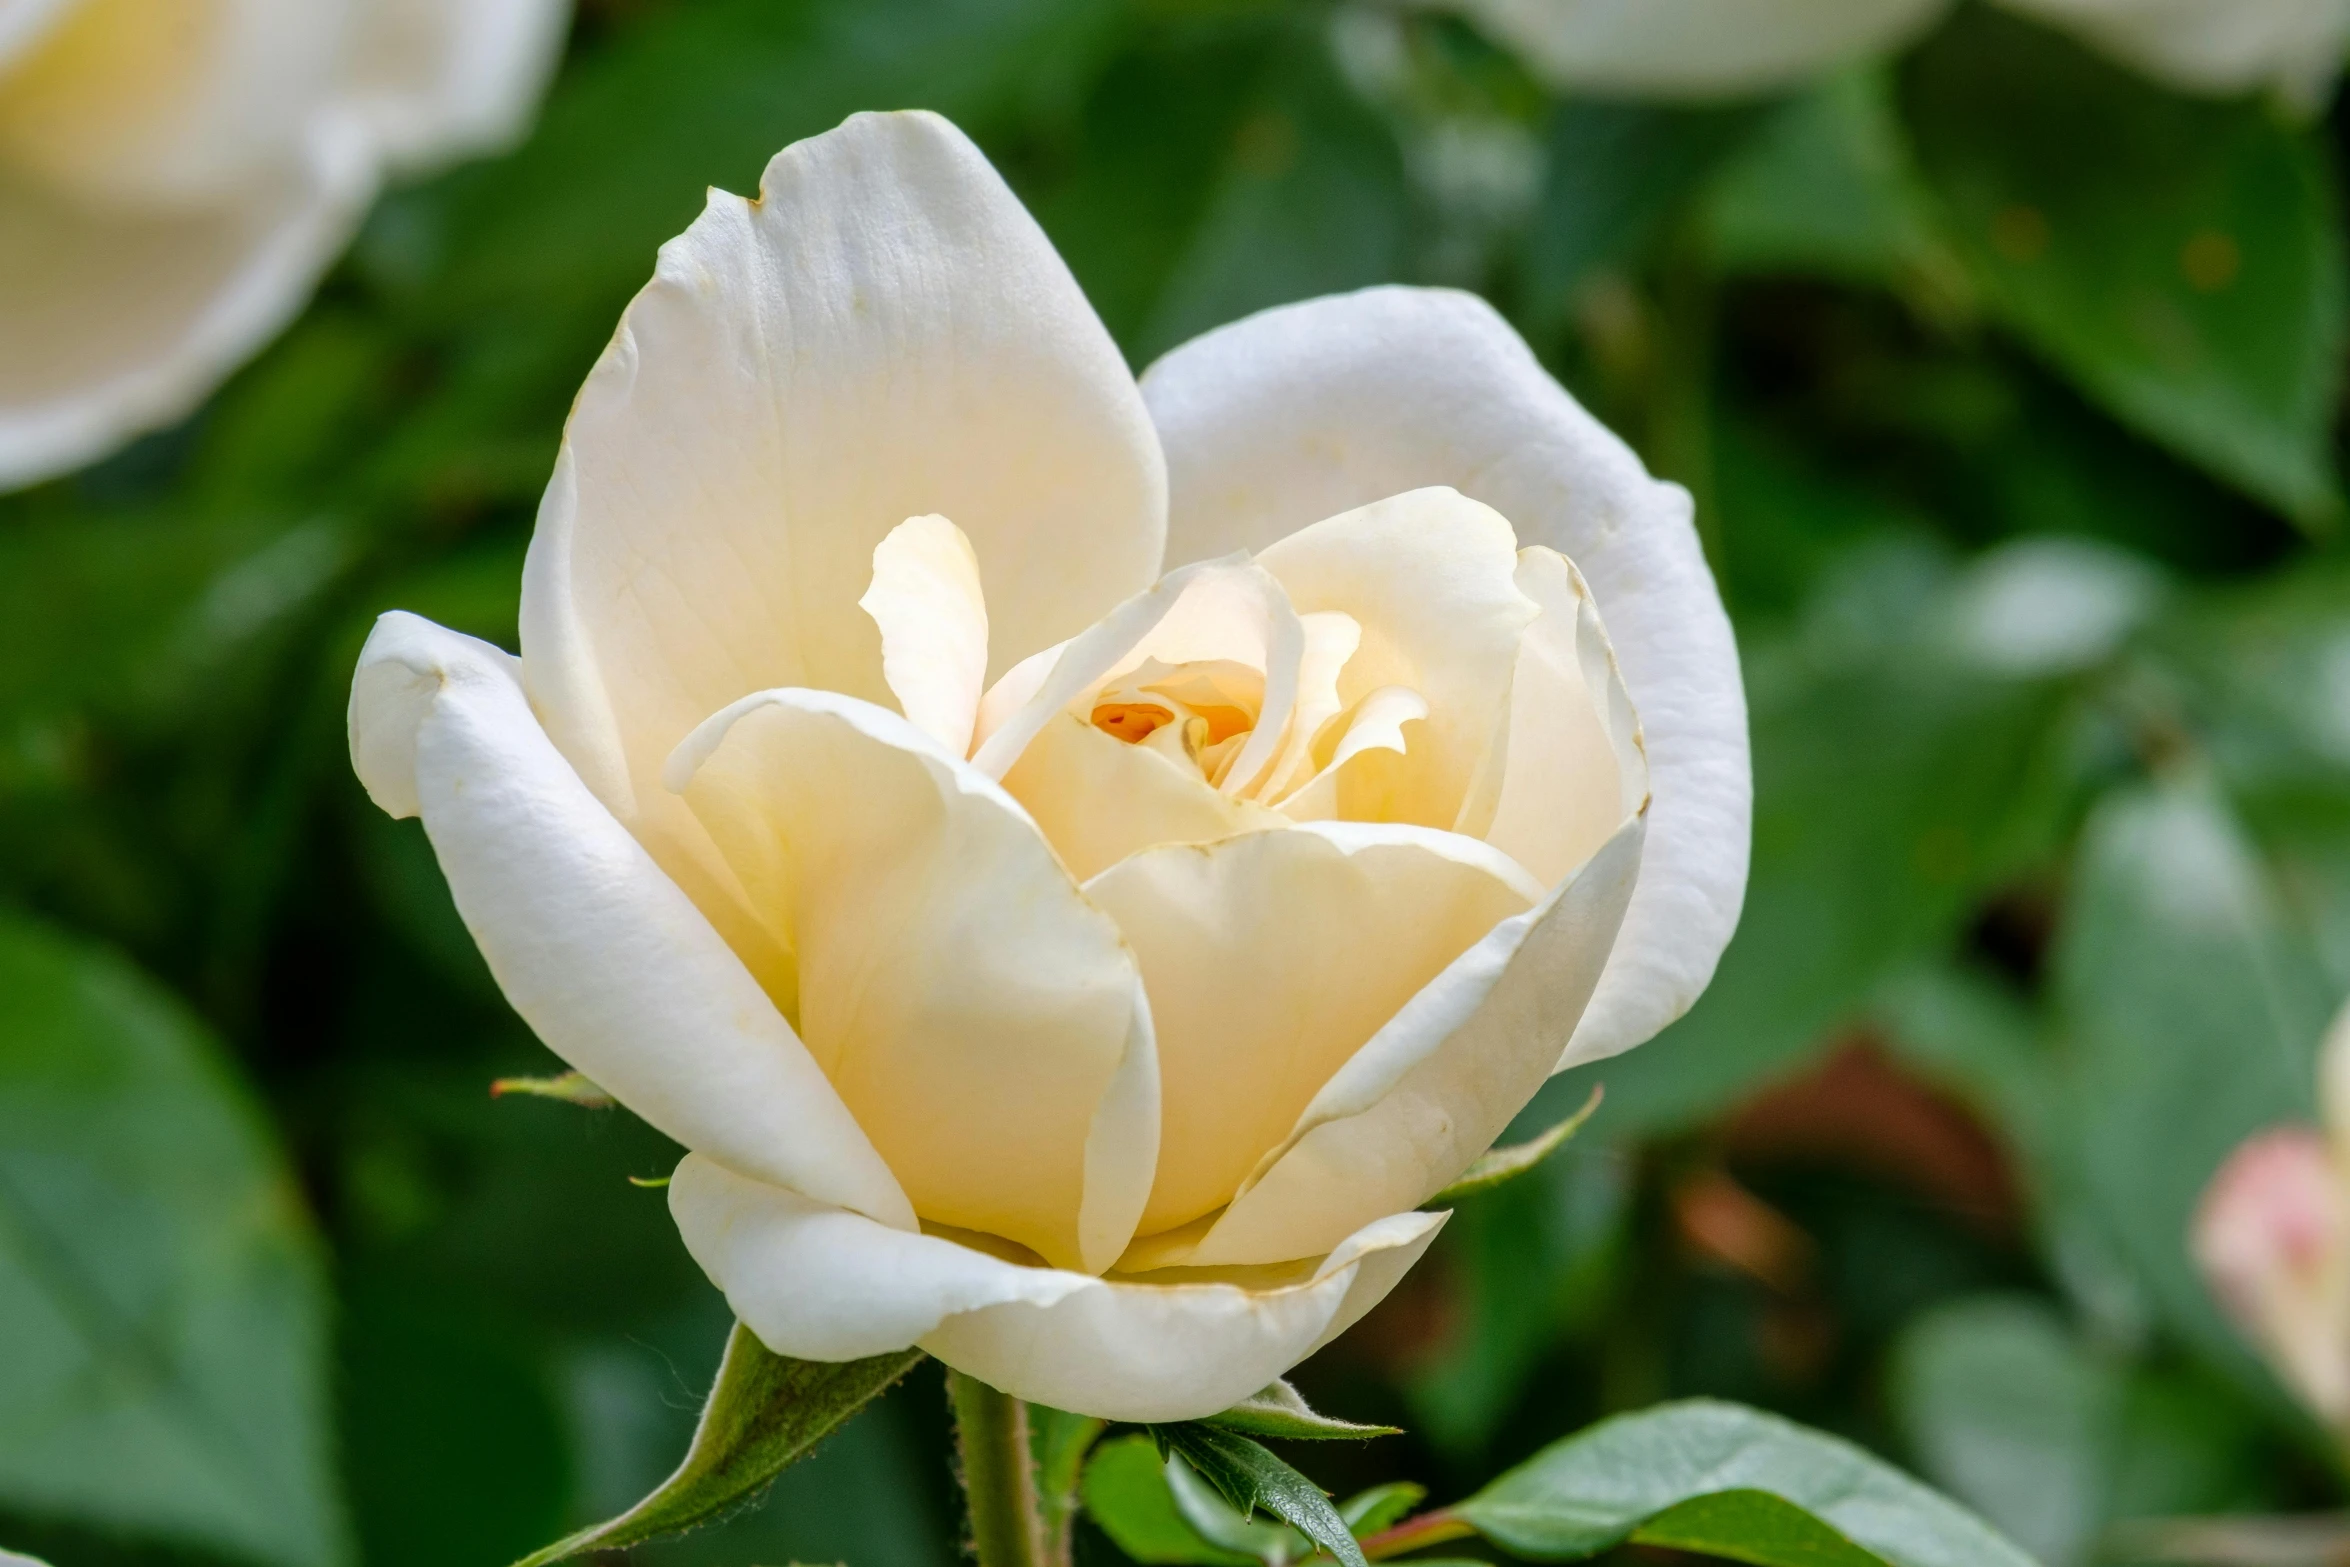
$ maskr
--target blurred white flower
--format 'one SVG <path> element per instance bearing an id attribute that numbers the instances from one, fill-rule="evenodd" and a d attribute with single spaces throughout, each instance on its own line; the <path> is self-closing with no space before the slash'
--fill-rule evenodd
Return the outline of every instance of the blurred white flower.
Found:
<path id="1" fill-rule="evenodd" d="M 568 16 L 568 0 L 0 0 L 0 488 L 64 473 L 188 412 L 292 316 L 349 237 L 386 175 L 497 146 L 519 135 L 551 68 Z"/>
<path id="2" fill-rule="evenodd" d="M 691 1150 L 669 1189 L 685 1242 L 751 1329 L 780 1354 L 837 1361 L 919 1344 L 992 1386 L 1067 1410 L 1144 1421 L 1207 1415 L 1262 1387 L 1376 1303 L 1427 1245 L 1443 1216 L 1414 1211 L 1483 1152 L 1554 1070 L 1635 1046 L 1681 1013 L 1708 981 L 1743 896 L 1751 787 L 1737 655 L 1681 489 L 1657 481 L 1555 383 L 1493 309 L 1467 294 L 1389 287 L 1272 310 L 1206 334 L 1135 379 L 1043 234 L 970 142 L 935 115 L 862 115 L 775 158 L 756 204 L 722 193 L 662 257 L 577 402 L 524 570 L 521 659 L 405 614 L 385 616 L 360 659 L 350 710 L 354 766 L 379 805 L 423 818 L 458 905 L 510 1000 L 557 1054 Z"/>
<path id="3" fill-rule="evenodd" d="M 2318 108 L 2330 93 L 2350 43 L 2350 0 L 2000 0 L 2011 9 L 2068 29 L 2123 63 L 2184 92 L 2223 95 L 2271 89 L 2302 109 Z"/>
<path id="4" fill-rule="evenodd" d="M 2328 1425 L 2350 1434 L 2350 1007 L 2332 1026 L 2321 1053 L 2319 1086 L 2327 1130 L 2288 1126 L 2262 1132 L 2239 1147 L 2208 1185 L 2191 1230 L 2191 1252 L 2215 1295 L 2295 1396 Z"/>
<path id="5" fill-rule="evenodd" d="M 1898 46 L 1939 20 L 1951 0 L 1458 0 L 1458 6 L 1519 54 L 1537 75 L 1556 87 L 1638 97 L 1701 99 L 1743 96 L 1794 85 L 1841 63 Z"/>
<path id="6" fill-rule="evenodd" d="M 1836 65 L 1897 48 L 1942 19 L 1954 0 L 1452 0 L 1556 87 L 1640 97 L 1703 99 L 1744 96 L 1796 85 Z M 1995 0 L 2008 8 L 2068 30 L 2117 59 L 2181 91 L 2220 94 L 2272 89 L 2304 108 L 2319 104 L 2331 89 L 2350 41 L 2350 0 Z"/>

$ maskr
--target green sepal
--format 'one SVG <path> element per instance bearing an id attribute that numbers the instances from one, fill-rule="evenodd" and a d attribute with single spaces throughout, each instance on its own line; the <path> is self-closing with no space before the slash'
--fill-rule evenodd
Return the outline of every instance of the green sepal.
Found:
<path id="1" fill-rule="evenodd" d="M 1311 1409 L 1286 1380 L 1273 1383 L 1250 1398 L 1198 1423 L 1251 1437 L 1294 1440 L 1358 1440 L 1400 1434 L 1400 1427 L 1358 1424 L 1327 1417 Z"/>
<path id="2" fill-rule="evenodd" d="M 1357 1542 L 1326 1494 L 1313 1482 L 1258 1443 L 1241 1434 L 1200 1421 L 1148 1427 L 1162 1448 L 1180 1457 L 1247 1519 L 1260 1507 L 1290 1525 L 1347 1567 L 1369 1567 Z"/>
<path id="3" fill-rule="evenodd" d="M 573 1071 L 550 1076 L 515 1076 L 496 1079 L 489 1085 L 493 1099 L 514 1095 L 552 1099 L 591 1109 L 611 1109 L 617 1102 L 584 1074 Z"/>
<path id="4" fill-rule="evenodd" d="M 1585 1104 L 1571 1116 L 1527 1142 L 1490 1150 L 1475 1161 L 1461 1176 L 1428 1199 L 1430 1203 L 1448 1203 L 1493 1189 L 1533 1170 L 1568 1142 L 1594 1115 L 1604 1100 L 1604 1085 L 1595 1084 Z"/>
<path id="5" fill-rule="evenodd" d="M 801 1361 L 775 1355 L 739 1322 L 733 1330 L 684 1462 L 670 1478 L 621 1516 L 578 1532 L 523 1559 L 515 1567 L 542 1567 L 593 1551 L 615 1550 L 677 1533 L 713 1519 L 754 1498 L 782 1469 L 810 1454 L 819 1442 L 906 1374 L 924 1355 L 914 1349 L 838 1364 Z"/>

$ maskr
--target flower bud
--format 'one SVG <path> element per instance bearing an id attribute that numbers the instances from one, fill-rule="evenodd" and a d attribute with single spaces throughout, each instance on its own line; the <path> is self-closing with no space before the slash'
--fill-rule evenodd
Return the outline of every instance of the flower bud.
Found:
<path id="1" fill-rule="evenodd" d="M 2330 1425 L 2350 1424 L 2350 1203 L 2328 1144 L 2315 1130 L 2279 1126 L 2247 1140 L 2224 1164 L 2207 1189 L 2192 1227 L 2192 1254 L 2220 1301 L 2291 1391 Z"/>

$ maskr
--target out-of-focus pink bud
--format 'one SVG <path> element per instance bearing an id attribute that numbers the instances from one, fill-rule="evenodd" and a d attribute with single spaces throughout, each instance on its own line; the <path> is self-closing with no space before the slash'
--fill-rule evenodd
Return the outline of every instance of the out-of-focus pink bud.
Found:
<path id="1" fill-rule="evenodd" d="M 2210 1182 L 2192 1227 L 2192 1251 L 2205 1277 L 2241 1329 L 2258 1345 L 2286 1386 L 2332 1426 L 2350 1426 L 2350 1197 L 2328 1144 L 2313 1128 L 2281 1127 L 2259 1134 L 2239 1147 Z"/>

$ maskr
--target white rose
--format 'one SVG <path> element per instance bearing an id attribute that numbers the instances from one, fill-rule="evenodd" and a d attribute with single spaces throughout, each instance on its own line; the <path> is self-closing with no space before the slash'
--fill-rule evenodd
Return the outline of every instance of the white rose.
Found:
<path id="1" fill-rule="evenodd" d="M 1695 99 L 1745 95 L 1792 86 L 1836 65 L 1889 51 L 1923 33 L 1952 8 L 1952 0 L 1457 0 L 1457 4 L 1524 57 L 1535 72 L 1559 88 Z M 2350 40 L 2350 0 L 1997 0 L 2009 8 L 2066 30 L 2167 85 L 2190 92 L 2228 94 L 2271 88 L 2303 107 L 2316 106 L 2329 93 Z"/>
<path id="2" fill-rule="evenodd" d="M 386 615 L 363 653 L 350 707 L 354 765 L 384 809 L 422 817 L 462 912 L 512 1003 L 557 1053 L 690 1150 L 669 1191 L 685 1241 L 746 1323 L 779 1354 L 838 1361 L 917 1344 L 1005 1392 L 1106 1418 L 1171 1419 L 1212 1413 L 1268 1383 L 1379 1300 L 1442 1222 L 1413 1210 L 1478 1156 L 1555 1068 L 1625 1050 L 1679 1015 L 1707 982 L 1744 890 L 1750 785 L 1737 657 L 1680 488 L 1656 482 L 1555 384 L 1490 307 L 1461 293 L 1386 288 L 1265 312 L 1176 350 L 1137 384 L 1049 243 L 972 145 L 933 115 L 863 115 L 774 159 L 757 203 L 722 194 L 662 258 L 576 404 L 524 572 L 521 659 L 404 614 Z"/>
<path id="3" fill-rule="evenodd" d="M 554 60 L 569 0 L 0 0 L 0 488 L 49 477 L 100 457 L 124 440 L 183 416 L 298 310 L 360 220 L 385 174 L 497 145 L 517 134 Z"/>

